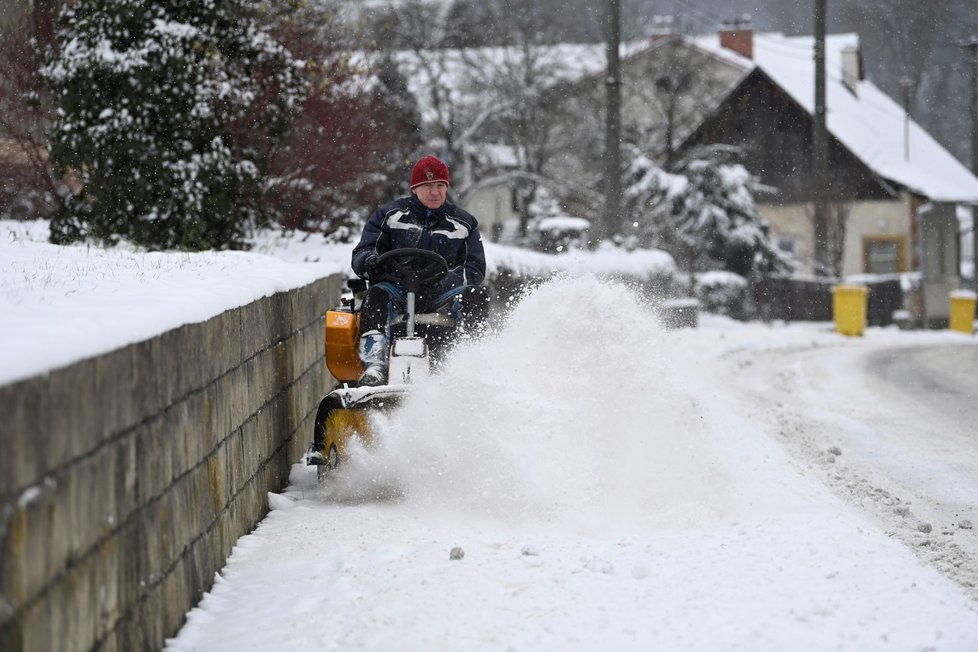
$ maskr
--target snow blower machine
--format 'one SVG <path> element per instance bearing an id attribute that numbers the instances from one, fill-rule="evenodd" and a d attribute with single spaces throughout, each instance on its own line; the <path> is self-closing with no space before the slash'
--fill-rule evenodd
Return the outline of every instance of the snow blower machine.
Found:
<path id="1" fill-rule="evenodd" d="M 425 285 L 437 282 L 448 273 L 448 264 L 441 255 L 425 249 L 399 248 L 379 255 L 373 281 L 393 281 L 405 289 L 407 310 L 392 323 L 389 341 L 387 385 L 357 386 L 363 369 L 357 353 L 360 314 L 358 310 L 366 293 L 366 280 L 353 278 L 346 283 L 353 294 L 350 298 L 343 299 L 340 306 L 326 312 L 325 329 L 325 355 L 327 367 L 339 384 L 321 400 L 315 420 L 312 445 L 306 457 L 308 465 L 317 465 L 320 479 L 336 467 L 347 453 L 347 444 L 356 437 L 365 445 L 370 444 L 370 414 L 395 409 L 413 381 L 431 373 L 433 355 L 455 339 L 456 321 L 452 316 L 441 312 L 417 314 L 415 308 L 418 292 Z"/>

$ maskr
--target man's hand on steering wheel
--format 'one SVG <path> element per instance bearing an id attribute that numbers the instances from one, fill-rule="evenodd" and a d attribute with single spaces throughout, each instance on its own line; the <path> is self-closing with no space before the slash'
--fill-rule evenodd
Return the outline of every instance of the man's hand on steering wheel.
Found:
<path id="1" fill-rule="evenodd" d="M 370 276 L 371 281 L 384 280 L 389 280 L 399 284 L 407 291 L 419 292 L 423 286 L 435 283 L 444 278 L 448 271 L 448 263 L 441 255 L 431 250 L 416 248 L 397 248 L 384 253 L 377 257 L 374 269 Z M 420 259 L 427 263 L 420 268 L 414 268 L 411 264 Z M 364 267 L 365 273 L 367 265 L 365 261 Z"/>
<path id="2" fill-rule="evenodd" d="M 379 255 L 375 253 L 371 253 L 364 261 L 362 268 L 364 277 L 372 280 L 375 272 L 378 266 Z"/>

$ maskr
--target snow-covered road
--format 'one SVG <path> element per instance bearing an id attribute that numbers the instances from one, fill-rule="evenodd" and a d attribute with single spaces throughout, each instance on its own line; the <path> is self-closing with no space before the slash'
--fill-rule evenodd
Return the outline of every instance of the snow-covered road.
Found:
<path id="1" fill-rule="evenodd" d="M 270 496 L 273 510 L 253 534 L 241 538 L 227 566 L 167 650 L 351 650 L 928 650 L 970 652 L 978 648 L 974 515 L 978 486 L 972 407 L 950 408 L 956 389 L 961 403 L 968 403 L 976 341 L 950 334 L 869 330 L 865 338 L 843 339 L 824 326 L 772 327 L 707 320 L 700 329 L 663 332 L 626 290 L 583 278 L 546 284 L 521 303 L 498 336 L 461 348 L 441 373 L 419 387 L 393 419 L 378 419 L 375 446 L 357 452 L 328 484 L 318 487 L 313 471 L 297 463 L 285 494 Z M 938 392 L 958 364 L 971 364 L 945 394 Z M 930 378 L 907 388 L 916 367 L 929 367 Z M 449 559 L 454 548 L 464 551 L 463 559 Z"/>
<path id="2" fill-rule="evenodd" d="M 769 424 L 799 461 L 816 470 L 821 480 L 852 504 L 865 508 L 888 534 L 902 541 L 920 557 L 958 582 L 972 598 L 978 599 L 978 538 L 972 525 L 978 522 L 978 365 L 978 349 L 970 339 L 949 339 L 945 342 L 920 344 L 916 336 L 851 342 L 839 341 L 827 351 L 823 345 L 740 358 L 751 388 L 776 369 L 772 391 L 773 409 L 762 407 Z"/>
<path id="3" fill-rule="evenodd" d="M 912 346 L 882 350 L 869 355 L 868 370 L 873 376 L 886 381 L 887 389 L 897 403 L 908 401 L 935 412 L 935 429 L 945 433 L 949 429 L 955 432 L 970 433 L 972 445 L 978 443 L 978 347 L 952 347 L 931 345 L 927 346 Z"/>

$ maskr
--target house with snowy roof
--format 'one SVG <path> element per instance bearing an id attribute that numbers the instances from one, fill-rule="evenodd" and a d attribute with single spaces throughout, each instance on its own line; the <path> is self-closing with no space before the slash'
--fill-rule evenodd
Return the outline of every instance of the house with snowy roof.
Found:
<path id="1" fill-rule="evenodd" d="M 960 284 L 958 205 L 978 204 L 978 178 L 909 116 L 901 106 L 865 78 L 857 34 L 837 34 L 826 38 L 826 125 L 829 139 L 827 191 L 842 276 L 921 271 L 920 316 L 929 322 L 947 317 L 948 293 Z M 628 108 L 629 100 L 665 83 L 674 88 L 682 75 L 673 70 L 678 50 L 686 53 L 685 73 L 701 80 L 700 88 L 671 101 L 679 115 L 667 121 L 666 153 L 671 157 L 700 146 L 720 143 L 740 148 L 744 165 L 773 191 L 757 198 L 759 211 L 770 225 L 773 239 L 796 258 L 801 274 L 813 272 L 814 244 L 813 203 L 816 191 L 812 171 L 814 96 L 814 38 L 756 33 L 743 27 L 722 30 L 714 35 L 695 38 L 660 38 L 647 49 L 623 61 L 623 79 L 637 85 L 625 93 L 623 122 L 643 119 L 642 109 Z M 627 69 L 657 70 L 645 84 Z"/>
<path id="2" fill-rule="evenodd" d="M 829 137 L 827 193 L 843 223 L 842 275 L 894 273 L 919 269 L 923 278 L 923 309 L 926 319 L 946 318 L 949 292 L 959 285 L 959 226 L 956 216 L 956 205 L 978 203 L 978 178 L 913 120 L 907 111 L 865 78 L 857 34 L 838 34 L 826 38 L 826 124 Z M 812 201 L 816 189 L 811 175 L 812 125 L 814 110 L 814 38 L 731 30 L 692 41 L 691 45 L 742 71 L 739 79 L 683 142 L 682 149 L 715 142 L 743 147 L 746 166 L 776 191 L 772 197 L 760 198 L 761 212 L 784 247 L 793 248 L 796 258 L 811 269 L 813 245 Z"/>
<path id="3" fill-rule="evenodd" d="M 665 33 L 652 36 L 650 44 L 622 54 L 622 126 L 624 138 L 665 164 L 698 148 L 720 144 L 738 148 L 741 162 L 771 191 L 755 197 L 760 214 L 767 220 L 773 240 L 794 257 L 799 275 L 814 274 L 814 202 L 816 191 L 812 170 L 814 95 L 814 38 L 807 36 L 788 37 L 778 33 L 756 33 L 748 27 L 736 26 L 702 38 Z M 948 293 L 960 285 L 958 206 L 978 203 L 978 178 L 923 129 L 901 106 L 864 77 L 858 34 L 835 34 L 826 38 L 826 118 L 828 137 L 828 176 L 824 190 L 830 204 L 830 238 L 841 276 L 922 272 L 921 317 L 938 321 L 948 315 Z M 602 109 L 605 79 L 600 72 L 582 80 L 575 101 L 581 114 Z M 558 162 L 564 175 L 582 178 L 595 152 L 580 157 L 568 156 Z"/>

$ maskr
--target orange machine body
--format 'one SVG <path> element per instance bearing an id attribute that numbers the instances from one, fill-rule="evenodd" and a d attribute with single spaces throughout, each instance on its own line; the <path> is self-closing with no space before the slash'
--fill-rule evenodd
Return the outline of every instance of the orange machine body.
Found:
<path id="1" fill-rule="evenodd" d="M 325 327 L 325 354 L 327 366 L 332 376 L 339 381 L 354 381 L 359 379 L 362 372 L 361 362 L 357 354 L 357 345 L 359 334 L 359 314 L 341 310 L 330 310 L 326 312 Z"/>

